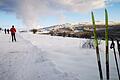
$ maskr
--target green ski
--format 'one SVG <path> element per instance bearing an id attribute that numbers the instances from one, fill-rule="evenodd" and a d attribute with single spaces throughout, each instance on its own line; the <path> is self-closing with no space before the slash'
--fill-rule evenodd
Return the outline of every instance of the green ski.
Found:
<path id="1" fill-rule="evenodd" d="M 92 21 L 94 28 L 94 37 L 96 50 L 97 60 L 99 70 L 100 80 L 103 80 L 103 77 L 101 64 L 99 51 L 98 43 L 97 34 L 95 22 L 94 16 L 93 12 L 91 13 L 92 17 Z"/>
<path id="2" fill-rule="evenodd" d="M 106 8 L 105 11 L 105 24 L 106 28 L 105 33 L 105 37 L 106 49 L 106 76 L 107 80 L 109 80 L 109 51 L 108 44 L 109 46 L 108 37 L 109 39 L 108 35 L 109 37 L 108 32 L 108 14 Z"/>

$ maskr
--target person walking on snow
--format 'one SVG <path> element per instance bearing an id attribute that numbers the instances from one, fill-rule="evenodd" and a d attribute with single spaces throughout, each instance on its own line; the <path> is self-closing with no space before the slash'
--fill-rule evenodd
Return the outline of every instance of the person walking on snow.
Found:
<path id="1" fill-rule="evenodd" d="M 12 42 L 15 41 L 16 43 L 16 36 L 15 38 L 16 28 L 15 30 L 14 25 L 12 25 L 12 28 L 10 30 L 12 38 Z"/>
<path id="2" fill-rule="evenodd" d="M 7 29 L 7 33 L 9 34 L 9 29 Z"/>
<path id="3" fill-rule="evenodd" d="M 6 35 L 6 30 L 7 32 L 6 27 L 4 30 L 4 31 Z"/>

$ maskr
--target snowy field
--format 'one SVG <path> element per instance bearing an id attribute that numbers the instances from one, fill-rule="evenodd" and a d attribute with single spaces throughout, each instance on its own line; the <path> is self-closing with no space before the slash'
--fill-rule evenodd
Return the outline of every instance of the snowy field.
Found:
<path id="1" fill-rule="evenodd" d="M 44 35 L 28 33 L 19 33 L 15 36 L 17 36 L 17 42 L 13 42 L 13 44 L 10 40 L 10 35 L 5 35 L 5 34 L 1 32 L 0 35 L 0 80 L 99 80 L 99 74 L 97 66 L 96 56 L 95 49 L 89 49 L 83 48 L 81 47 L 84 42 L 86 42 L 86 39 L 74 38 L 63 37 Z M 118 80 L 113 52 L 114 51 L 110 50 L 110 76 L 111 80 Z M 101 41 L 100 50 L 101 58 L 102 62 L 102 66 L 104 77 L 105 78 L 105 49 L 104 41 Z"/>

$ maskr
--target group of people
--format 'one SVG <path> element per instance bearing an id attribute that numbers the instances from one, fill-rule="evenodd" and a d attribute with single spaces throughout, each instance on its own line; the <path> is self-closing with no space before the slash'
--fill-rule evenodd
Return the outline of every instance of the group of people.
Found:
<path id="1" fill-rule="evenodd" d="M 9 29 L 4 28 L 6 29 L 4 29 L 6 35 L 7 32 L 9 35 Z"/>
<path id="2" fill-rule="evenodd" d="M 8 33 L 9 35 L 9 31 L 11 32 L 12 42 L 15 41 L 16 43 L 16 39 L 15 32 L 16 34 L 16 29 L 13 24 L 11 28 L 9 29 L 11 30 L 7 29 L 4 29 L 5 34 Z"/>

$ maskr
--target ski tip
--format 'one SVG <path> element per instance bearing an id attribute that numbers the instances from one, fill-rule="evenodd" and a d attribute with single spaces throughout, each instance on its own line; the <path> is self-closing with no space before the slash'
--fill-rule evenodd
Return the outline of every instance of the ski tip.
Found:
<path id="1" fill-rule="evenodd" d="M 106 7 L 105 9 L 105 13 L 108 14 Z"/>
<path id="2" fill-rule="evenodd" d="M 107 11 L 106 7 L 105 10 L 106 11 Z"/>
<path id="3" fill-rule="evenodd" d="M 93 11 L 91 11 L 91 15 L 93 16 Z"/>

